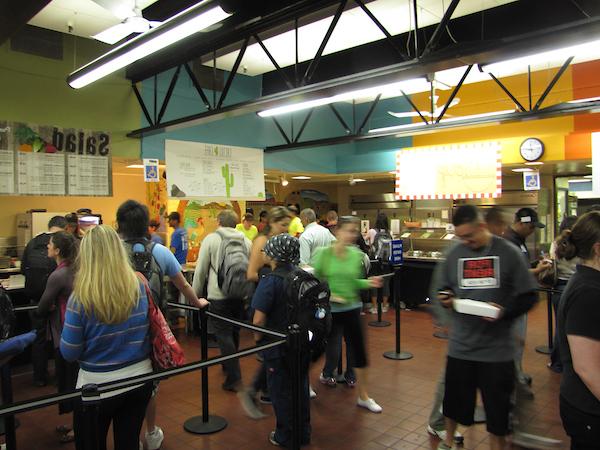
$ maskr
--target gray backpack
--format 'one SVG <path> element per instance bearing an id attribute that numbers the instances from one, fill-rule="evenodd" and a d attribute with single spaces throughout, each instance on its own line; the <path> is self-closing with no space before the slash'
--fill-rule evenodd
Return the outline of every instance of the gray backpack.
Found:
<path id="1" fill-rule="evenodd" d="M 253 294 L 254 288 L 254 283 L 247 281 L 247 273 L 249 262 L 249 256 L 245 242 L 245 238 L 240 232 L 239 236 L 227 236 L 219 230 L 215 232 L 221 237 L 221 241 L 219 251 L 220 258 L 217 271 L 217 279 L 219 288 L 226 298 L 230 299 L 245 300 L 249 300 Z"/>

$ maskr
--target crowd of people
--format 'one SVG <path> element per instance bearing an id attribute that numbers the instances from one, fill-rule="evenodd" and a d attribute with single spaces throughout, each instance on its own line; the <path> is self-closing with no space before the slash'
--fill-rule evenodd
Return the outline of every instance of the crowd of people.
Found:
<path id="1" fill-rule="evenodd" d="M 169 225 L 174 229 L 168 249 L 157 232 L 159 222 L 150 222 L 147 207 L 130 199 L 117 208 L 117 230 L 101 224 L 81 232 L 73 215 L 51 218 L 47 232 L 37 236 L 26 247 L 22 261 L 26 295 L 37 308 L 30 317 L 39 335 L 32 348 L 33 380 L 40 387 L 48 382 L 47 336 L 51 336 L 59 391 L 65 392 L 88 383 L 100 383 L 152 372 L 148 323 L 149 300 L 144 282 L 148 283 L 157 305 L 167 313 L 163 276 L 169 276 L 170 295 L 181 294 L 188 303 L 224 316 L 283 331 L 287 329 L 286 275 L 301 267 L 329 285 L 332 325 L 318 382 L 334 388 L 342 376 L 348 387 L 357 389 L 356 405 L 376 414 L 383 409 L 369 394 L 368 349 L 361 319 L 364 292 L 374 302 L 366 309 L 375 313 L 376 291 L 382 288 L 383 310 L 389 309 L 389 286 L 369 262 L 378 259 L 391 239 L 387 215 L 379 212 L 375 225 L 363 238 L 356 216 L 339 216 L 331 210 L 320 223 L 314 210 L 293 205 L 275 207 L 261 212 L 256 226 L 252 210 L 239 217 L 230 209 L 218 213 L 216 230 L 203 238 L 191 286 L 181 272 L 188 250 L 187 234 L 177 211 L 168 215 Z M 437 321 L 449 331 L 448 355 L 435 397 L 427 431 L 441 440 L 437 450 L 448 450 L 464 440 L 456 426 L 473 424 L 477 391 L 481 392 L 491 450 L 505 449 L 506 437 L 512 434 L 512 442 L 528 448 L 557 448 L 561 442 L 529 433 L 522 413 L 533 396 L 531 381 L 522 364 L 528 310 L 536 304 L 538 282 L 554 268 L 553 300 L 558 330 L 549 369 L 562 373 L 559 410 L 573 450 L 598 448 L 600 440 L 600 340 L 596 297 L 600 283 L 600 211 L 591 211 L 580 217 L 566 217 L 547 257 L 538 260 L 531 257 L 526 240 L 538 228 L 544 227 L 533 208 L 520 208 L 509 224 L 500 208 L 487 209 L 486 214 L 473 205 L 456 208 L 452 218 L 456 239 L 436 268 L 430 289 L 437 313 Z M 292 437 L 290 376 L 285 347 L 275 347 L 260 354 L 261 363 L 250 383 L 244 384 L 238 358 L 223 363 L 223 390 L 237 392 L 244 410 L 253 419 L 263 418 L 260 403 L 272 403 L 277 424 L 268 438 L 273 445 L 290 446 Z M 145 421 L 144 446 L 149 450 L 159 449 L 165 436 L 156 422 L 158 383 L 141 385 L 101 395 L 99 448 L 106 449 L 106 436 L 112 423 L 115 450 L 138 448 L 141 429 Z M 59 414 L 73 413 L 73 420 L 58 427 L 61 442 L 75 441 L 78 450 L 84 447 L 81 401 L 60 403 Z M 240 331 L 236 325 L 210 317 L 208 325 L 222 355 L 231 355 L 239 349 Z M 309 382 L 309 358 L 301 363 L 303 383 L 301 443 L 311 442 L 310 399 L 317 395 Z M 495 317 L 479 317 L 455 312 L 455 299 L 468 299 L 489 303 L 496 312 Z M 131 255 L 147 251 L 152 257 L 152 274 L 147 281 L 134 271 Z M 238 276 L 236 289 L 247 294 L 233 296 L 224 278 Z M 347 371 L 337 374 L 343 341 L 346 345 Z M 241 274 L 222 274 L 224 260 L 232 266 Z M 259 344 L 267 339 L 259 333 L 255 337 Z"/>

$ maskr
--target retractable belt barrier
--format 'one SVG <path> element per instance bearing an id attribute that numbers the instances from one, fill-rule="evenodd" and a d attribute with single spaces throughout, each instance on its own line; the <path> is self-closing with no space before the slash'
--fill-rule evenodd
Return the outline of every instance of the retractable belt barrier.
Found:
<path id="1" fill-rule="evenodd" d="M 98 384 L 86 384 L 82 388 L 59 394 L 43 396 L 28 401 L 12 402 L 12 391 L 10 387 L 10 377 L 3 376 L 2 381 L 3 401 L 7 403 L 0 406 L 0 418 L 6 418 L 6 437 L 15 436 L 13 415 L 49 406 L 68 400 L 81 398 L 85 415 L 83 432 L 86 437 L 85 450 L 97 450 L 98 439 L 94 439 L 98 432 L 97 416 L 101 401 L 101 394 L 127 388 L 135 387 L 141 384 L 160 380 L 200 370 L 202 374 L 201 378 L 202 404 L 202 415 L 190 418 L 183 425 L 187 431 L 198 434 L 207 434 L 219 431 L 227 426 L 226 420 L 218 416 L 210 416 L 208 408 L 208 367 L 282 345 L 287 343 L 290 347 L 292 373 L 297 375 L 293 377 L 292 394 L 293 425 L 292 430 L 292 449 L 300 450 L 301 428 L 300 400 L 302 387 L 300 371 L 301 351 L 301 331 L 298 325 L 291 324 L 286 333 L 250 324 L 217 314 L 193 306 L 168 302 L 169 307 L 191 310 L 199 312 L 201 327 L 201 360 L 159 372 L 131 377 L 122 380 Z M 207 335 L 207 317 L 228 322 L 234 325 L 277 338 L 274 342 L 259 345 L 228 355 L 208 358 Z M 17 450 L 16 439 L 6 439 L 7 450 Z M 13 308 L 17 313 L 37 309 L 35 305 Z"/>
<path id="2" fill-rule="evenodd" d="M 547 338 L 548 340 L 547 345 L 540 345 L 535 348 L 536 351 L 543 354 L 551 354 L 553 350 L 553 317 L 552 294 L 561 294 L 561 291 L 553 288 L 545 288 L 541 287 L 536 289 L 539 292 L 546 292 L 547 308 Z"/>

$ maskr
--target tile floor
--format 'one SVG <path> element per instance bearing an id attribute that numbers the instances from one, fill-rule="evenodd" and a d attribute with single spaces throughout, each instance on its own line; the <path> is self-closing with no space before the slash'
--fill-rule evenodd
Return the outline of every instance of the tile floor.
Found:
<path id="1" fill-rule="evenodd" d="M 368 327 L 368 344 L 370 352 L 370 373 L 369 392 L 383 407 L 383 414 L 375 415 L 355 406 L 356 392 L 344 386 L 329 388 L 317 383 L 321 363 L 314 365 L 310 375 L 319 396 L 311 402 L 313 436 L 311 450 L 331 449 L 360 450 L 394 449 L 398 450 L 435 449 L 438 441 L 429 436 L 425 429 L 434 392 L 444 358 L 446 342 L 432 336 L 432 320 L 425 307 L 418 310 L 402 312 L 402 349 L 414 353 L 414 358 L 406 361 L 393 361 L 382 357 L 382 352 L 394 349 L 394 327 L 380 328 Z M 209 436 L 197 436 L 184 431 L 182 425 L 185 420 L 200 413 L 200 373 L 192 373 L 162 382 L 159 400 L 159 424 L 166 433 L 162 450 L 189 450 L 193 449 L 230 450 L 235 449 L 254 450 L 274 448 L 266 439 L 275 422 L 269 405 L 262 408 L 271 416 L 259 421 L 250 420 L 241 412 L 236 395 L 221 390 L 222 375 L 219 367 L 211 367 L 210 372 L 210 412 L 226 418 L 229 424 L 225 430 Z M 540 434 L 565 440 L 564 449 L 568 448 L 558 413 L 558 389 L 560 376 L 545 368 L 549 357 L 535 352 L 535 347 L 546 342 L 546 307 L 544 299 L 530 314 L 525 363 L 526 371 L 532 375 L 535 395 L 530 414 L 532 430 Z M 55 426 L 66 421 L 57 415 L 56 406 L 19 415 L 21 426 L 17 429 L 18 449 L 30 450 L 73 449 L 73 444 L 59 444 L 54 431 Z M 53 392 L 53 387 L 37 388 L 31 386 L 29 373 L 14 376 L 15 401 Z M 468 450 L 489 449 L 484 425 L 477 425 L 465 430 L 464 448 Z M 199 358 L 199 338 L 180 336 L 189 361 Z M 254 357 L 246 357 L 242 363 L 244 378 L 249 382 L 258 363 Z M 250 347 L 250 332 L 243 332 L 243 343 Z M 393 322 L 395 314 L 391 310 L 385 318 Z M 209 349 L 210 357 L 217 354 L 217 349 Z M 365 319 L 372 320 L 373 316 L 366 315 Z"/>

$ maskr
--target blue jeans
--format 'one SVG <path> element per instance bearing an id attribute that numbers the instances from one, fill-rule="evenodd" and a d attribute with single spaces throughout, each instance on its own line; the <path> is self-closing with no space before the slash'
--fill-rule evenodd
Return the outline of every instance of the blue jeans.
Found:
<path id="1" fill-rule="evenodd" d="M 267 382 L 272 404 L 276 417 L 275 440 L 281 445 L 285 447 L 291 447 L 292 441 L 292 388 L 293 376 L 290 370 L 286 358 L 278 358 L 264 361 L 267 372 Z M 308 360 L 302 363 L 302 385 L 301 408 L 302 421 L 301 440 L 302 445 L 306 445 L 310 443 L 311 432 L 310 417 L 310 405 L 308 375 Z"/>

